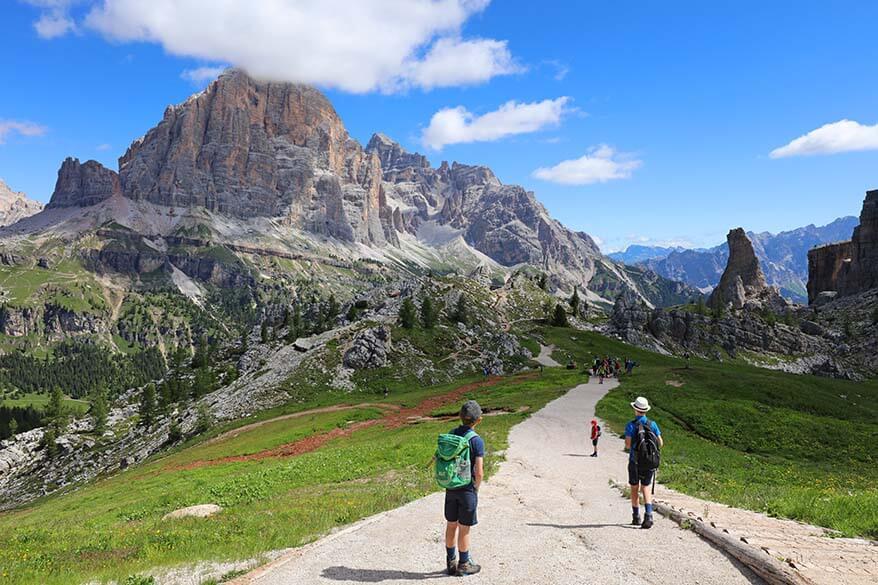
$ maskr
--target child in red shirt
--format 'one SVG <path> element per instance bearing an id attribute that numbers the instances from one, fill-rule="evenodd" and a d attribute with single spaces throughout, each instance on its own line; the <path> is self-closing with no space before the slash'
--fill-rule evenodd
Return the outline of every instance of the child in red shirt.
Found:
<path id="1" fill-rule="evenodd" d="M 597 423 L 596 419 L 591 419 L 591 430 L 590 434 L 592 442 L 594 449 L 594 451 L 591 457 L 598 457 L 597 447 L 599 438 L 601 435 L 601 427 Z"/>

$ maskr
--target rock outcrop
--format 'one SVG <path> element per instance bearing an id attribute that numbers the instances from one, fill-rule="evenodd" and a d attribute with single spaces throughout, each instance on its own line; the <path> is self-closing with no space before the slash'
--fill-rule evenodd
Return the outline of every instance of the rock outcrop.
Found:
<path id="1" fill-rule="evenodd" d="M 383 326 L 362 331 L 354 340 L 352 346 L 344 353 L 343 362 L 346 367 L 354 369 L 368 369 L 382 367 L 387 364 L 387 356 L 390 349 L 391 339 L 389 328 Z"/>
<path id="2" fill-rule="evenodd" d="M 852 240 L 814 248 L 808 252 L 809 275 L 808 286 L 809 302 L 814 303 L 822 292 L 833 291 L 840 297 L 855 295 L 878 287 L 878 190 L 871 190 L 866 193 L 860 217 L 860 224 L 853 230 Z"/>
<path id="3" fill-rule="evenodd" d="M 735 309 L 743 309 L 748 302 L 757 304 L 761 306 L 766 304 L 775 309 L 782 309 L 786 304 L 776 289 L 767 285 L 764 275 L 752 244 L 742 227 L 730 231 L 727 237 L 729 252 L 728 262 L 719 283 L 710 296 L 708 303 L 713 308 L 730 305 Z"/>
<path id="4" fill-rule="evenodd" d="M 90 160 L 81 164 L 79 160 L 74 158 L 66 158 L 59 170 L 55 189 L 47 208 L 86 207 L 94 205 L 112 197 L 121 195 L 120 179 L 117 173 L 105 167 L 96 161 Z"/>
<path id="5" fill-rule="evenodd" d="M 42 210 L 43 207 L 41 203 L 30 199 L 22 192 L 14 192 L 4 181 L 0 180 L 0 227 L 11 225 L 24 218 L 35 214 Z"/>

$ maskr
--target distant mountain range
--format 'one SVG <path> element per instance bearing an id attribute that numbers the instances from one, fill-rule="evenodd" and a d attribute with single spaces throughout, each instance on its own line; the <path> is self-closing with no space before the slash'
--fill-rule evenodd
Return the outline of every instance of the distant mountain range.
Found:
<path id="1" fill-rule="evenodd" d="M 812 225 L 776 234 L 747 232 L 760 261 L 768 283 L 777 286 L 785 297 L 798 302 L 807 302 L 806 284 L 808 279 L 807 254 L 809 249 L 817 245 L 849 239 L 851 231 L 859 222 L 857 217 L 847 215 L 823 226 Z M 680 281 L 705 291 L 709 290 L 717 285 L 728 260 L 727 243 L 706 249 L 688 249 L 631 245 L 623 252 L 608 254 L 611 258 L 629 264 L 644 266 L 666 278 Z"/>

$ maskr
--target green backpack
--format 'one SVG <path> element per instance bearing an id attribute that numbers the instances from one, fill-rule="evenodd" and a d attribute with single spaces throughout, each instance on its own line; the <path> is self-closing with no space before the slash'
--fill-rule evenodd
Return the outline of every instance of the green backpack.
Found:
<path id="1" fill-rule="evenodd" d="M 443 489 L 458 489 L 469 485 L 472 481 L 472 474 L 470 444 L 470 439 L 477 435 L 473 430 L 469 430 L 464 437 L 453 434 L 439 434 L 436 453 L 435 472 L 436 481 Z"/>

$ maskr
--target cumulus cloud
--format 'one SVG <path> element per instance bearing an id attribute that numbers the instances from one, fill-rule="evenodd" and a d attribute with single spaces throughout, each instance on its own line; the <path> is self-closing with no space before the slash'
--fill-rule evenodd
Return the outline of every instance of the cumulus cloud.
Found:
<path id="1" fill-rule="evenodd" d="M 506 136 L 534 132 L 544 128 L 558 125 L 563 115 L 573 110 L 568 107 L 570 97 L 560 97 L 539 102 L 525 103 L 510 101 L 502 105 L 496 110 L 479 116 L 475 115 L 462 106 L 454 108 L 444 108 L 433 115 L 427 128 L 423 131 L 421 140 L 426 147 L 437 150 L 451 144 L 498 140 Z"/>
<path id="2" fill-rule="evenodd" d="M 613 180 L 630 178 L 634 170 L 640 167 L 643 162 L 628 154 L 619 152 L 607 145 L 600 145 L 591 148 L 587 154 L 577 159 L 563 161 L 552 167 L 539 168 L 532 173 L 534 177 L 543 180 L 566 185 L 584 185 Z"/>
<path id="3" fill-rule="evenodd" d="M 795 139 L 786 145 L 773 150 L 770 154 L 770 158 L 780 158 L 796 156 L 822 155 L 853 151 L 878 150 L 878 124 L 871 126 L 863 125 L 855 121 L 844 119 L 833 123 L 826 124 L 806 134 Z"/>
<path id="4" fill-rule="evenodd" d="M 469 18 L 485 9 L 491 0 L 259 0 L 91 0 L 92 6 L 84 22 L 110 40 L 158 43 L 171 54 L 241 67 L 256 77 L 285 81 L 303 82 L 359 93 L 373 91 L 393 92 L 415 87 L 424 89 L 482 83 L 498 75 L 521 72 L 504 40 L 461 37 L 461 28 Z M 62 2 L 66 0 L 32 0 L 36 2 Z"/>
<path id="5" fill-rule="evenodd" d="M 6 120 L 0 119 L 0 144 L 4 144 L 8 136 L 14 134 L 18 134 L 24 136 L 39 136 L 43 135 L 47 132 L 47 128 L 41 125 L 26 121 Z"/>
<path id="6" fill-rule="evenodd" d="M 60 37 L 76 30 L 76 25 L 70 14 L 70 8 L 82 0 L 24 0 L 28 4 L 40 8 L 40 16 L 34 23 L 34 29 L 41 38 L 50 39 Z"/>
<path id="7" fill-rule="evenodd" d="M 202 85 L 215 79 L 228 68 L 224 66 L 205 66 L 197 68 L 184 70 L 181 74 L 181 77 L 197 85 Z"/>

